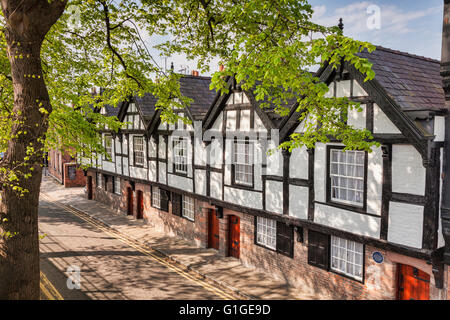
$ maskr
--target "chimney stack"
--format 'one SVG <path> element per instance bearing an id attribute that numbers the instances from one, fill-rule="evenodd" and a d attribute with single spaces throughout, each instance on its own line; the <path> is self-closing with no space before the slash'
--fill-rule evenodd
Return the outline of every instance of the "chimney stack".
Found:
<path id="1" fill-rule="evenodd" d="M 199 72 L 196 70 L 192 70 L 191 75 L 194 76 L 198 77 L 199 76 Z"/>
<path id="2" fill-rule="evenodd" d="M 444 262 L 448 265 L 450 265 L 450 0 L 444 0 L 444 11 L 443 24 L 442 45 L 441 68 L 441 75 L 443 79 L 443 87 L 445 95 L 445 105 L 447 110 L 447 114 L 445 120 L 445 139 L 443 171 L 442 174 L 443 178 L 441 200 L 441 207 L 442 231 L 445 242 L 445 247 Z"/>

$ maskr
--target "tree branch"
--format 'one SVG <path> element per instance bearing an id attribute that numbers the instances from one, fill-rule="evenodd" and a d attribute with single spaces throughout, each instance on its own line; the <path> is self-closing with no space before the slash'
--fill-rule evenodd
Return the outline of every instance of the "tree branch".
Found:
<path id="1" fill-rule="evenodd" d="M 100 1 L 103 7 L 104 16 L 105 20 L 107 34 L 106 35 L 106 40 L 108 48 L 110 49 L 113 54 L 117 57 L 121 64 L 124 69 L 126 76 L 127 77 L 135 81 L 140 88 L 143 88 L 142 84 L 133 76 L 128 73 L 127 71 L 127 67 L 121 55 L 116 51 L 111 42 L 111 28 L 109 16 L 109 9 L 107 3 L 104 1 Z"/>

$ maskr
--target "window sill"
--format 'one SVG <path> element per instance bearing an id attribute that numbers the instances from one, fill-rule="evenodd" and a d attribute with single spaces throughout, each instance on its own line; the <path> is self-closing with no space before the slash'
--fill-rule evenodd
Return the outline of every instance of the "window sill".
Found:
<path id="1" fill-rule="evenodd" d="M 313 202 L 315 203 L 332 207 L 344 210 L 356 212 L 362 214 L 379 218 L 381 217 L 380 215 L 372 214 L 373 213 L 368 213 L 365 207 L 361 207 L 348 205 L 343 204 L 330 201 L 325 202 L 325 203 L 317 201 Z"/>
<path id="2" fill-rule="evenodd" d="M 277 250 L 272 248 L 259 243 L 255 241 L 254 244 L 258 246 L 259 247 L 266 249 L 275 253 L 279 253 L 278 252 Z"/>
<path id="3" fill-rule="evenodd" d="M 330 267 L 329 270 L 329 272 L 331 272 L 335 274 L 343 277 L 348 279 L 359 283 L 364 284 L 364 275 L 362 279 L 358 279 L 351 276 L 335 270 Z M 364 271 L 362 272 L 364 273 Z"/>

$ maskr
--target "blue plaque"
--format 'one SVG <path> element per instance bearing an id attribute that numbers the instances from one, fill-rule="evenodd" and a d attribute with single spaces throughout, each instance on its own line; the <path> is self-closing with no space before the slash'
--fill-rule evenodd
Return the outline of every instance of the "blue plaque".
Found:
<path id="1" fill-rule="evenodd" d="M 384 259 L 383 255 L 379 252 L 374 252 L 372 256 L 374 261 L 379 264 L 381 264 L 384 260 Z"/>

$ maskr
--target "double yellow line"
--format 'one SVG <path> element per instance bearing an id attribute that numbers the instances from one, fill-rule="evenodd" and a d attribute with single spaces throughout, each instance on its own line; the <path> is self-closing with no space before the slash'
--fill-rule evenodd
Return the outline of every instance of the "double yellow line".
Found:
<path id="1" fill-rule="evenodd" d="M 46 300 L 64 300 L 60 293 L 57 290 L 48 279 L 42 271 L 40 273 L 40 284 L 41 294 L 43 295 Z"/>
<path id="2" fill-rule="evenodd" d="M 99 229 L 105 233 L 115 238 L 151 258 L 160 264 L 163 265 L 173 271 L 187 279 L 201 286 L 207 290 L 217 295 L 224 300 L 237 300 L 237 298 L 221 289 L 213 286 L 207 282 L 190 274 L 179 267 L 163 258 L 162 258 L 154 254 L 158 252 L 152 249 L 148 250 L 137 244 L 132 240 L 125 237 L 115 230 L 114 231 L 109 227 L 105 227 L 96 220 L 86 214 L 81 213 L 69 206 L 57 202 L 50 198 L 48 195 L 41 193 L 41 196 L 53 204 L 69 212 Z"/>

